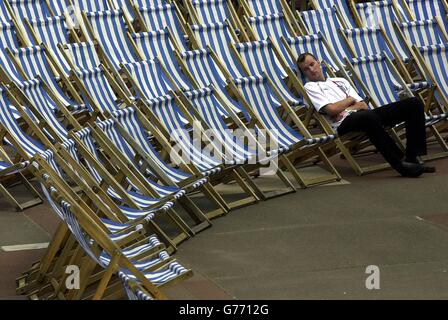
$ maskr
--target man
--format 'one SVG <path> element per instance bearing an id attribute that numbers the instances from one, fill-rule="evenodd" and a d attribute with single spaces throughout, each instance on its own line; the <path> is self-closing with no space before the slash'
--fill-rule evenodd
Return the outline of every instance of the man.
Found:
<path id="1" fill-rule="evenodd" d="M 342 78 L 325 78 L 320 63 L 315 56 L 309 53 L 304 53 L 298 57 L 297 62 L 298 67 L 308 80 L 305 88 L 316 110 L 325 115 L 336 131 L 341 135 L 351 132 L 364 132 L 372 143 L 390 165 L 404 177 L 417 177 L 426 172 L 435 172 L 435 168 L 425 166 L 419 157 L 426 154 L 426 134 L 424 108 L 422 101 L 415 97 L 407 99 L 374 109 L 369 109 L 367 105 L 347 80 Z M 405 123 L 407 140 L 406 149 L 406 157 L 387 132 L 384 127 L 392 127 L 403 122 Z"/>

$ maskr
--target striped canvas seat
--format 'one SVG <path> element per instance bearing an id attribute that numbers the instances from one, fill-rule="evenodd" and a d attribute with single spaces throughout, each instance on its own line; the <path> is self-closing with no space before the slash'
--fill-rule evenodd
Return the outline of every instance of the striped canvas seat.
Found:
<path id="1" fill-rule="evenodd" d="M 348 1 L 344 0 L 312 0 L 313 5 L 315 9 L 320 10 L 330 8 L 336 6 L 337 9 L 341 14 L 348 29 L 349 28 L 354 28 L 356 27 L 356 23 L 355 23 L 348 5 Z"/>
<path id="2" fill-rule="evenodd" d="M 40 76 L 56 95 L 59 100 L 66 106 L 75 106 L 78 104 L 68 97 L 62 90 L 52 72 L 52 69 L 46 55 L 46 49 L 42 46 L 32 46 L 34 47 L 22 48 L 12 50 L 12 53 L 17 60 L 27 76 L 27 79 L 33 79 Z"/>
<path id="3" fill-rule="evenodd" d="M 152 32 L 148 32 L 132 34 L 132 38 L 138 48 L 142 54 L 145 60 L 149 60 L 157 58 L 171 74 L 178 87 L 184 90 L 191 90 L 193 87 L 182 72 L 174 55 L 173 46 L 171 42 L 170 33 L 166 27 L 165 29 Z"/>
<path id="4" fill-rule="evenodd" d="M 153 6 L 146 8 L 145 7 L 139 8 L 140 13 L 142 17 L 143 21 L 147 27 L 147 31 L 152 31 L 163 30 L 168 27 L 175 40 L 182 50 L 187 50 L 187 36 L 183 32 L 181 27 L 181 23 L 180 19 L 181 17 L 178 13 L 174 4 L 165 4 L 160 6 Z"/>
<path id="5" fill-rule="evenodd" d="M 414 14 L 417 21 L 424 20 L 428 20 L 433 18 L 437 16 L 440 17 L 444 24 L 445 32 L 448 32 L 448 6 L 446 5 L 446 1 L 442 0 L 404 0 L 408 5 Z"/>
<path id="6" fill-rule="evenodd" d="M 64 53 L 66 54 L 67 60 L 71 62 L 74 67 L 75 71 L 79 71 L 83 69 L 87 70 L 96 68 L 100 66 L 101 62 L 97 52 L 96 51 L 95 46 L 93 42 L 83 42 L 81 43 L 72 43 L 64 45 Z"/>
<path id="7" fill-rule="evenodd" d="M 252 16 L 261 16 L 275 14 L 283 12 L 283 8 L 280 0 L 244 0 L 244 1 L 247 5 L 252 13 L 253 13 Z"/>
<path id="8" fill-rule="evenodd" d="M 123 11 L 121 10 L 107 10 L 109 11 L 91 12 L 87 12 L 85 15 L 93 33 L 94 38 L 99 42 L 110 62 L 115 70 L 120 70 L 120 63 L 125 62 L 132 62 L 140 60 L 134 52 L 131 44 L 126 34 L 127 30 L 125 23 Z"/>
<path id="9" fill-rule="evenodd" d="M 109 0 L 70 0 L 75 8 L 81 12 L 82 11 L 89 12 L 93 12 L 111 10 L 115 9 L 115 8 L 111 6 Z"/>
<path id="10" fill-rule="evenodd" d="M 258 75 L 264 73 L 272 80 L 282 97 L 292 105 L 297 106 L 303 105 L 303 99 L 294 95 L 289 89 L 284 81 L 288 76 L 285 70 L 281 66 L 272 48 L 272 43 L 269 41 L 255 41 L 257 42 L 238 43 L 234 45 L 237 51 L 245 64 L 249 69 L 251 75 Z"/>
<path id="11" fill-rule="evenodd" d="M 15 66 L 11 60 L 8 56 L 6 48 L 13 49 L 19 48 L 19 46 L 16 34 L 16 30 L 14 25 L 10 23 L 0 23 L 0 54 L 1 72 L 3 77 L 9 80 L 4 79 L 4 81 L 11 82 L 9 81 L 19 82 L 24 80 L 17 70 Z"/>
<path id="12" fill-rule="evenodd" d="M 4 3 L 8 0 L 0 0 L 0 21 L 3 25 L 3 23 L 8 23 L 11 21 L 11 17 L 10 13 L 7 8 L 7 5 Z"/>
<path id="13" fill-rule="evenodd" d="M 229 23 L 226 21 L 212 24 L 200 25 L 192 25 L 191 28 L 197 41 L 202 49 L 206 49 L 208 45 L 215 52 L 226 67 L 232 78 L 237 78 L 243 76 L 244 72 L 236 59 L 233 55 L 230 50 L 229 44 L 238 41 L 231 34 Z"/>
<path id="14" fill-rule="evenodd" d="M 399 27 L 404 36 L 410 43 L 420 47 L 421 46 L 426 46 L 438 44 L 442 44 L 448 42 L 448 40 L 442 29 L 439 26 L 437 20 L 433 19 L 431 20 L 415 21 L 399 23 Z"/>
<path id="15" fill-rule="evenodd" d="M 231 98 L 225 88 L 227 84 L 226 78 L 212 58 L 210 48 L 184 52 L 180 55 L 200 88 L 208 87 L 212 84 L 225 100 L 226 104 L 236 113 L 243 113 L 244 117 L 248 120 L 249 116 L 244 108 L 238 102 Z M 218 110 L 221 115 L 227 117 L 229 116 L 228 111 L 220 107 Z"/>
<path id="16" fill-rule="evenodd" d="M 43 20 L 31 20 L 30 24 L 34 32 L 38 38 L 38 44 L 43 43 L 51 50 L 53 54 L 63 71 L 66 76 L 68 76 L 70 71 L 70 67 L 65 59 L 61 54 L 57 45 L 59 44 L 66 44 L 70 42 L 69 35 L 69 30 L 66 24 L 64 16 L 59 16 L 55 17 L 49 17 Z"/>
<path id="17" fill-rule="evenodd" d="M 406 22 L 409 18 L 396 11 L 392 0 L 387 0 L 385 1 L 380 1 L 365 3 L 357 3 L 355 6 L 357 14 L 365 27 L 375 27 L 382 25 L 385 32 L 398 54 L 403 60 L 410 56 L 407 49 L 397 32 L 395 26 L 395 22 Z"/>
<path id="18" fill-rule="evenodd" d="M 232 16 L 230 12 L 229 5 L 229 0 L 190 0 L 190 5 L 194 8 L 199 24 L 206 24 L 220 22 L 227 20 L 232 21 Z"/>
<path id="19" fill-rule="evenodd" d="M 316 34 L 320 32 L 325 38 L 333 49 L 340 62 L 346 57 L 350 57 L 351 55 L 349 50 L 340 35 L 339 30 L 344 28 L 338 18 L 336 8 L 328 8 L 328 9 L 305 11 L 301 12 L 300 15 L 309 34 Z"/>

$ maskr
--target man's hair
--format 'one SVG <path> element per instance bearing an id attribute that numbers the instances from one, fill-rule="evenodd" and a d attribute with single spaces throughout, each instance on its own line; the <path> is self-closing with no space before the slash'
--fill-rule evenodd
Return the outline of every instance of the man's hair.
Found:
<path id="1" fill-rule="evenodd" d="M 300 54 L 298 58 L 297 59 L 297 63 L 296 61 L 298 68 L 300 64 L 304 62 L 307 56 L 311 56 L 313 58 L 317 61 L 319 60 L 311 53 L 308 52 Z"/>

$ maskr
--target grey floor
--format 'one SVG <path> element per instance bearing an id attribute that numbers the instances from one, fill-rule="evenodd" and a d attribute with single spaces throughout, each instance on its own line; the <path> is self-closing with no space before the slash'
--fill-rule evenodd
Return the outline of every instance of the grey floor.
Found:
<path id="1" fill-rule="evenodd" d="M 390 170 L 362 177 L 355 176 L 343 160 L 335 159 L 345 180 L 340 184 L 310 188 L 233 211 L 226 216 L 213 220 L 213 226 L 181 245 L 176 256 L 181 263 L 193 269 L 195 275 L 190 279 L 166 291 L 172 299 L 422 299 L 448 299 L 448 160 L 435 161 L 438 172 L 416 179 L 399 178 Z M 59 222 L 46 203 L 18 214 L 2 200 L 0 216 L 0 247 L 22 244 L 47 243 Z M 0 298 L 15 298 L 14 279 L 42 255 L 43 249 L 7 252 L 2 249 L 0 253 Z M 371 265 L 378 266 L 380 271 L 380 290 L 366 289 L 366 268 Z M 274 190 L 278 186 L 269 179 L 256 180 Z M 230 194 L 234 186 L 226 186 Z"/>

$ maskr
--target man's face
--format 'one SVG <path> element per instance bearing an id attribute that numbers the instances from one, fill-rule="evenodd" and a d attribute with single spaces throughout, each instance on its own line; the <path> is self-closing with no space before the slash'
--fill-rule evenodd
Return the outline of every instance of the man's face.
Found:
<path id="1" fill-rule="evenodd" d="M 300 69 L 309 81 L 315 82 L 318 81 L 325 81 L 325 78 L 323 74 L 321 66 L 319 61 L 315 60 L 313 57 L 308 55 L 303 62 L 298 65 Z"/>

